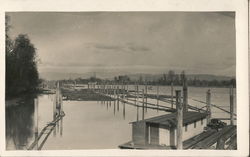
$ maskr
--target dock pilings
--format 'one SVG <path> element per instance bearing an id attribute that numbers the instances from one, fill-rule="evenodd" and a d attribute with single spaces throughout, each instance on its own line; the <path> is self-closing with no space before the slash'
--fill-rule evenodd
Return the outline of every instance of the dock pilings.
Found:
<path id="1" fill-rule="evenodd" d="M 176 100 L 177 116 L 177 149 L 182 149 L 183 147 L 183 143 L 182 138 L 183 130 L 182 132 L 183 128 L 183 105 L 181 101 L 181 90 L 176 90 Z"/>
<path id="2" fill-rule="evenodd" d="M 211 94 L 210 89 L 209 89 L 206 94 L 206 106 L 207 110 L 206 111 L 208 115 L 207 116 L 207 124 L 209 124 L 211 120 Z"/>

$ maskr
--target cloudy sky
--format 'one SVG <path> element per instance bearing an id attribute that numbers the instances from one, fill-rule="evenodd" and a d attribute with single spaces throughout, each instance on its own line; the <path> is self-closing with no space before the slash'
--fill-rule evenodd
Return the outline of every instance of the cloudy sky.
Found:
<path id="1" fill-rule="evenodd" d="M 164 73 L 171 69 L 178 71 L 184 70 L 188 73 L 197 74 L 209 74 L 235 76 L 235 66 L 236 62 L 235 57 L 236 52 L 235 43 L 235 22 L 234 13 L 230 13 L 186 12 L 90 12 L 68 13 L 42 13 L 36 12 L 23 13 L 17 12 L 15 13 L 6 13 L 10 16 L 12 25 L 11 34 L 13 39 L 19 34 L 27 34 L 37 49 L 38 58 L 42 61 L 38 64 L 39 72 L 62 72 L 66 73 L 107 72 L 142 73 Z"/>

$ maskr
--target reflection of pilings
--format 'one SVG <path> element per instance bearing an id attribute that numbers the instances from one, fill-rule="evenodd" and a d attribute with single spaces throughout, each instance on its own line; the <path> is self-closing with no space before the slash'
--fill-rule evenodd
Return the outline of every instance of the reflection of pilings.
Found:
<path id="1" fill-rule="evenodd" d="M 36 97 L 34 100 L 35 108 L 34 119 L 35 125 L 34 123 L 35 127 L 35 140 L 38 140 L 38 100 Z M 38 144 L 37 142 L 36 149 L 38 149 Z"/>
<path id="2" fill-rule="evenodd" d="M 125 101 L 123 104 L 123 119 L 125 119 Z"/>
<path id="3" fill-rule="evenodd" d="M 64 135 L 63 134 L 63 117 L 60 122 L 60 136 Z"/>
<path id="4" fill-rule="evenodd" d="M 119 112 L 119 96 L 120 92 L 118 91 L 120 91 L 119 86 L 118 84 L 117 89 L 117 96 L 115 97 L 117 100 L 117 109 Z"/>

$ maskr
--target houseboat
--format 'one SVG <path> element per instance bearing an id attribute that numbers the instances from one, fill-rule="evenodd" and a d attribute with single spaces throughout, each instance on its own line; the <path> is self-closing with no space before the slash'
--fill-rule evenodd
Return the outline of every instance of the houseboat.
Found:
<path id="1" fill-rule="evenodd" d="M 120 148 L 131 149 L 169 149 L 176 148 L 177 142 L 177 124 L 176 113 L 170 113 L 172 114 L 167 114 L 142 120 L 133 122 L 131 122 L 132 126 L 132 141 L 119 146 Z M 207 124 L 207 113 L 193 112 L 189 111 L 183 113 L 183 141 L 193 137 L 203 132 L 204 128 Z"/>

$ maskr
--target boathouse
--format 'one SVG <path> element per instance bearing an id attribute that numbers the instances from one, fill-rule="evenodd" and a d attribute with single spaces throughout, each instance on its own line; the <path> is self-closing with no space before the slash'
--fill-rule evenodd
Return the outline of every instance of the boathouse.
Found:
<path id="1" fill-rule="evenodd" d="M 176 113 L 170 113 L 172 114 L 167 114 L 147 119 L 139 121 L 132 122 L 132 142 L 130 142 L 134 145 L 153 145 L 166 146 L 175 147 L 177 143 L 176 131 L 177 123 L 176 117 Z M 188 139 L 203 132 L 204 128 L 207 124 L 206 119 L 207 115 L 206 113 L 194 112 L 184 112 L 183 115 L 183 141 Z"/>

